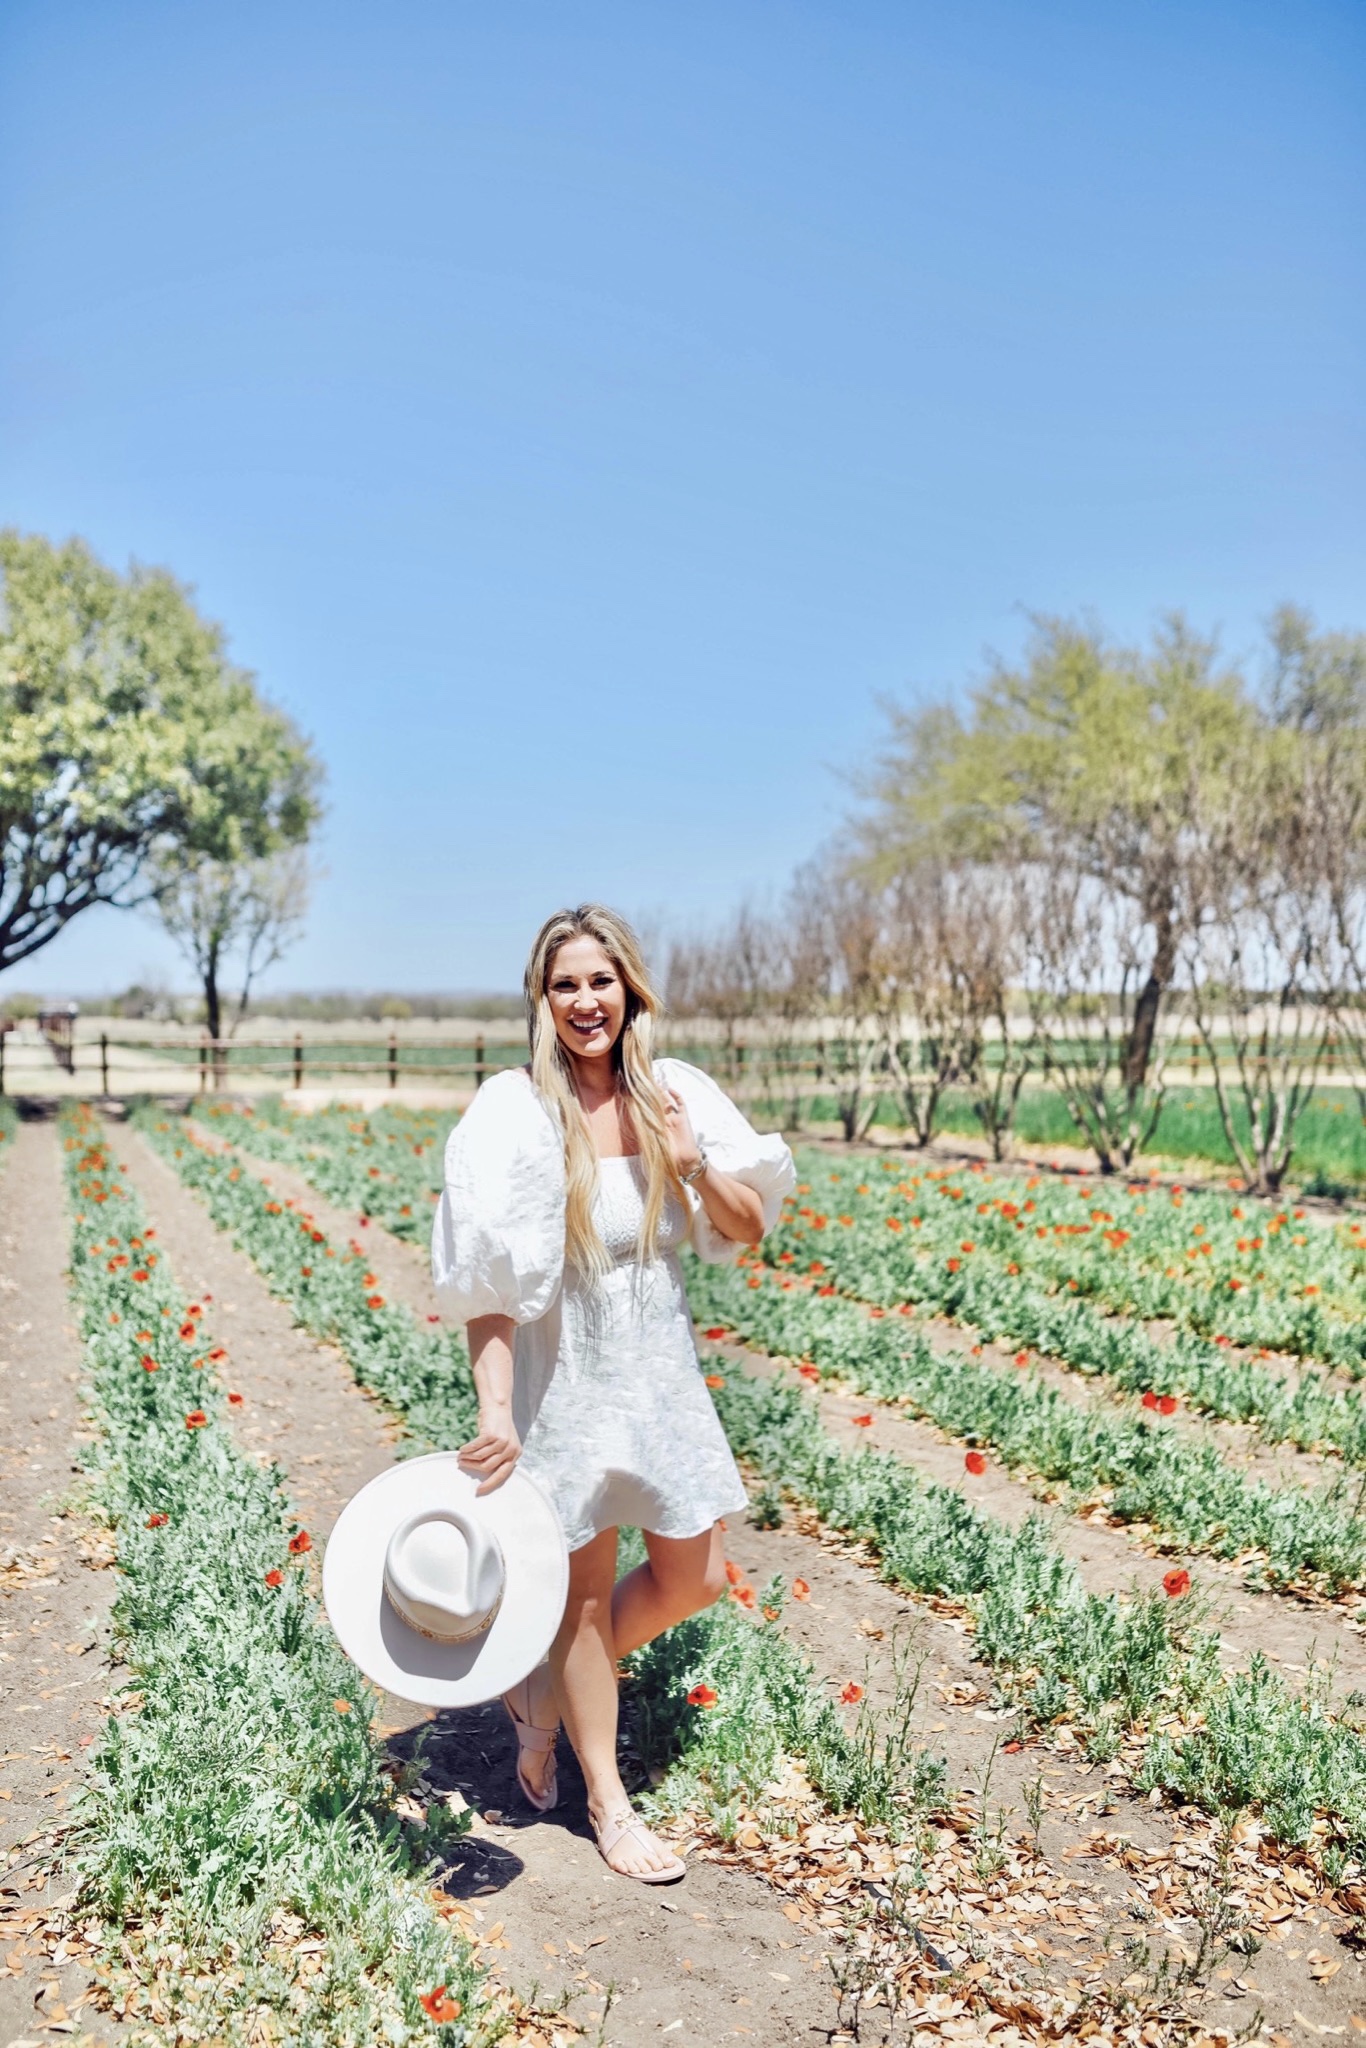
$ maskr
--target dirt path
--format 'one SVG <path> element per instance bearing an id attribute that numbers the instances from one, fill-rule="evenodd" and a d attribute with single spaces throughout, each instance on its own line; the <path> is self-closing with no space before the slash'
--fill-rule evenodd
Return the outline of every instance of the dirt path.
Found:
<path id="1" fill-rule="evenodd" d="M 57 1510 L 78 1472 L 77 1446 L 89 1437 L 79 1394 L 82 1354 L 65 1278 L 68 1238 L 56 1128 L 51 1122 L 23 1122 L 0 1175 L 0 1730 L 0 1933 L 4 1940 L 0 1985 L 0 2043 L 9 2044 L 51 2024 L 64 2025 L 91 1985 L 78 1965 L 52 1965 L 53 1939 L 44 1938 L 56 1903 L 73 1891 L 70 1879 L 45 1877 L 81 1758 L 104 1718 L 111 1673 L 104 1653 L 114 1576 L 86 1524 Z"/>
<path id="2" fill-rule="evenodd" d="M 1011 1834 L 1023 1832 L 1031 1785 L 1042 1784 L 1039 1848 L 1055 1873 L 1075 1877 L 1084 1856 L 1086 1875 L 1062 1913 L 1035 1927 L 1033 1938 L 1058 1982 L 1110 1967 L 1129 1941 L 1190 1942 L 1190 1923 L 1156 1924 L 1133 1880 L 1134 1864 L 1108 1852 L 1116 1836 L 1160 1870 L 1211 1836 L 1209 1820 L 1188 1810 L 1156 1809 L 1125 1787 L 1121 1768 L 1108 1771 L 1033 1743 L 1007 1755 L 1000 1747 L 1003 1719 L 989 1709 L 990 1681 L 963 1626 L 885 1585 L 852 1546 L 822 1535 L 814 1518 L 788 1512 L 777 1531 L 734 1520 L 727 1533 L 727 1552 L 758 1586 L 776 1571 L 810 1586 L 807 1601 L 790 1601 L 782 1620 L 834 1697 L 850 1679 L 863 1684 L 874 1707 L 888 1708 L 894 1695 L 894 1651 L 922 1664 L 916 1738 L 948 1761 L 950 1785 L 968 1790 L 989 1827 L 1003 1820 Z M 1294 1915 L 1274 1924 L 1256 1967 L 1235 1957 L 1219 1966 L 1206 2024 L 1242 2031 L 1260 2000 L 1276 2024 L 1298 2030 L 1342 2026 L 1347 2012 L 1366 2012 L 1366 1963 L 1336 1937 L 1349 1929 L 1348 1916 L 1306 1899 Z M 984 1480 L 967 1480 L 961 1446 L 884 1408 L 873 1433 L 855 1428 L 850 1418 L 876 1405 L 827 1393 L 819 1397 L 831 1433 L 851 1444 L 875 1438 L 935 1479 L 972 1492 L 973 1499 L 1015 1526 L 1039 1503 L 994 1465 Z M 1334 1618 L 1286 1600 L 1239 1602 L 1225 1629 L 1224 1647 L 1231 1662 L 1242 1663 L 1251 1647 L 1264 1647 L 1294 1677 L 1308 1666 L 1315 1631 Z M 1116 1529 L 1059 1517 L 1058 1538 L 1095 1590 L 1158 1582 L 1171 1560 L 1146 1557 Z M 431 1299 L 425 1251 L 364 1225 L 368 1260 L 388 1297 L 425 1314 Z M 254 1160 L 253 1167 L 279 1197 L 303 1203 L 327 1235 L 343 1242 L 362 1228 L 358 1217 L 328 1202 L 294 1170 Z M 736 1346 L 703 1346 L 760 1374 L 790 1370 Z M 1359 1638 L 1346 1634 L 1342 1651 L 1366 1665 Z M 1312 1975 L 1311 1955 L 1338 1966 L 1322 1981 Z"/>
<path id="3" fill-rule="evenodd" d="M 607 1985 L 617 1987 L 602 2039 L 622 2048 L 668 2036 L 699 2048 L 747 2033 L 761 2043 L 821 2044 L 835 2025 L 835 2004 L 819 1941 L 795 1928 L 768 1887 L 740 1871 L 695 1858 L 684 1886 L 661 1892 L 613 1876 L 598 1857 L 587 1830 L 581 1782 L 564 1745 L 562 1807 L 543 1819 L 526 1811 L 512 1779 L 515 1744 L 500 1705 L 438 1716 L 386 1698 L 383 1726 L 397 1755 L 406 1756 L 425 1735 L 426 1776 L 438 1791 L 458 1788 L 476 1811 L 476 1827 L 445 1880 L 448 1890 L 470 1900 L 493 1952 L 487 1958 L 525 1995 L 536 1985 L 549 2001 L 568 1994 L 575 2017 L 596 2027 Z M 251 1447 L 280 1461 L 315 1540 L 325 1536 L 346 1498 L 392 1460 L 393 1430 L 375 1403 L 356 1387 L 339 1353 L 310 1339 L 167 1167 L 133 1131 L 120 1130 L 115 1142 L 129 1178 L 142 1195 L 178 1281 L 207 1301 L 215 1336 L 229 1347 L 228 1383 L 246 1396 L 240 1426 Z M 310 1198 L 320 1225 L 350 1236 L 356 1225 Z M 381 1233 L 372 1229 L 378 1272 Z"/>

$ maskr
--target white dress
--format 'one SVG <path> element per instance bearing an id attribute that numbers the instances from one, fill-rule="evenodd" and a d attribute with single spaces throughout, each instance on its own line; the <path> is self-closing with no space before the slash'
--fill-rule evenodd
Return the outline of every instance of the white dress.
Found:
<path id="1" fill-rule="evenodd" d="M 607 1528 L 633 1525 L 666 1537 L 693 1537 L 746 1504 L 745 1490 L 716 1416 L 698 1361 L 677 1252 L 688 1237 L 701 1258 L 721 1263 L 741 1250 L 714 1230 L 692 1191 L 688 1213 L 671 1197 L 662 1220 L 656 1261 L 641 1263 L 635 1254 L 644 1201 L 644 1169 L 635 1158 L 601 1160 L 593 1215 L 614 1265 L 602 1279 L 587 1282 L 565 1258 L 563 1143 L 558 1129 L 523 1069 L 490 1078 L 447 1143 L 444 1189 L 432 1229 L 433 1278 L 443 1309 L 455 1322 L 500 1313 L 515 1320 L 513 1411 L 526 1469 L 556 1502 L 570 1550 Z M 780 1136 L 759 1136 L 714 1082 L 698 1069 L 671 1059 L 655 1063 L 659 1080 L 682 1096 L 698 1138 L 715 1164 L 761 1194 L 768 1229 L 796 1178 L 789 1150 Z"/>

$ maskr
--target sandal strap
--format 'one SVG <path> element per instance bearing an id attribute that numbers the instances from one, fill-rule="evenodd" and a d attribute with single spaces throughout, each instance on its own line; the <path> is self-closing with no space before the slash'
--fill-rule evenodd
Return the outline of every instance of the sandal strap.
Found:
<path id="1" fill-rule="evenodd" d="M 532 1724 L 516 1721 L 515 1730 L 520 1750 L 546 1754 L 555 1748 L 559 1731 L 558 1726 L 551 1729 L 544 1729 Z"/>
<path id="2" fill-rule="evenodd" d="M 600 1850 L 605 1858 L 629 1834 L 647 1835 L 649 1831 L 643 1818 L 628 1808 L 606 1818 L 600 1827 L 594 1824 Z"/>

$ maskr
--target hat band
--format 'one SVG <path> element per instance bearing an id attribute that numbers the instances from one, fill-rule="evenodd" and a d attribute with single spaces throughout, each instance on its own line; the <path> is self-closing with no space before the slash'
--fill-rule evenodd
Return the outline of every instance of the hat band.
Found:
<path id="1" fill-rule="evenodd" d="M 387 1597 L 402 1621 L 423 1637 L 438 1644 L 459 1645 L 470 1641 L 487 1632 L 500 1611 L 503 1600 L 503 1588 L 499 1592 L 498 1597 L 491 1609 L 468 1627 L 458 1632 L 437 1632 L 423 1625 L 408 1611 L 386 1575 L 384 1588 Z"/>

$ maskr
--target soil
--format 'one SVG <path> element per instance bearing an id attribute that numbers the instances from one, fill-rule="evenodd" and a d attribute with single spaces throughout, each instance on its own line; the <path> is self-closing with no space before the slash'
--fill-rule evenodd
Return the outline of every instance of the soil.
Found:
<path id="1" fill-rule="evenodd" d="M 65 1276 L 68 1233 L 55 1128 L 49 1121 L 24 1121 L 0 1166 L 0 1731 L 0 1929 L 6 1939 L 0 1973 L 0 2044 L 13 2044 L 53 2025 L 66 2028 L 92 1986 L 80 1966 L 52 1966 L 36 1923 L 73 1892 L 74 1879 L 52 1872 L 80 1759 L 103 1721 L 114 1673 L 108 1661 L 108 1618 L 114 1587 L 109 1555 L 79 1514 L 63 1507 L 79 1478 L 78 1447 L 89 1435 L 80 1395 L 82 1354 Z"/>

